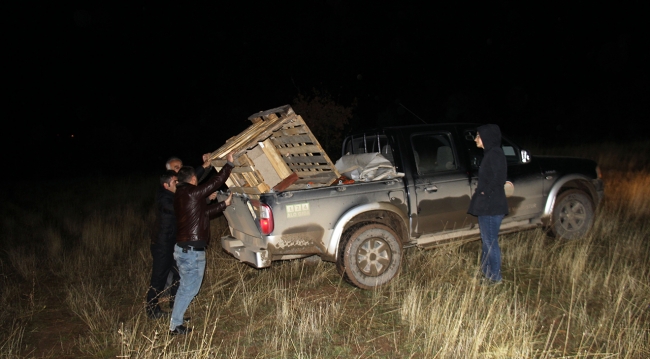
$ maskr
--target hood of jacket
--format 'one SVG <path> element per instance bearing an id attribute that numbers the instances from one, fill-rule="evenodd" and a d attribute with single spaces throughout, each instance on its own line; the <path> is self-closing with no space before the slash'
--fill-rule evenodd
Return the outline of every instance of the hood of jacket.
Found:
<path id="1" fill-rule="evenodd" d="M 478 127 L 477 130 L 479 134 L 484 147 L 484 150 L 487 151 L 492 148 L 501 146 L 501 132 L 499 126 L 494 124 L 487 124 Z"/>

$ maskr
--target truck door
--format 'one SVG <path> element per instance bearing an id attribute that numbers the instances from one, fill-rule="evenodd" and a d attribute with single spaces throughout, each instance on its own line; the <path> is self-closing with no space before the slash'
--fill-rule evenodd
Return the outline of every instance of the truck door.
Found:
<path id="1" fill-rule="evenodd" d="M 410 139 L 414 157 L 416 174 L 414 174 L 415 193 L 417 201 L 416 216 L 417 220 L 413 229 L 415 235 L 439 234 L 445 232 L 469 228 L 472 224 L 477 223 L 477 219 L 467 213 L 470 201 L 470 186 L 467 172 L 459 167 L 458 156 L 450 133 L 444 132 L 436 132 L 416 133 L 411 135 Z"/>

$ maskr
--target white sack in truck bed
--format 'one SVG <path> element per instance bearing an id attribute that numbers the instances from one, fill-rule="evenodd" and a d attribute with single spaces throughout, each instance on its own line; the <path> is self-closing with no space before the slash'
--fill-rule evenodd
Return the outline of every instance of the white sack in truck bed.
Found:
<path id="1" fill-rule="evenodd" d="M 346 177 L 354 180 L 363 182 L 376 181 L 384 179 L 390 179 L 404 176 L 404 174 L 396 172 L 395 168 L 389 160 L 379 153 L 369 153 L 345 155 L 340 158 L 336 163 L 336 167 L 339 172 Z"/>
<path id="2" fill-rule="evenodd" d="M 240 134 L 229 139 L 222 147 L 211 153 L 212 165 L 219 170 L 225 163 L 224 159 L 230 151 L 234 151 L 235 166 L 227 183 L 230 191 L 255 195 L 271 191 L 294 190 L 317 187 L 328 186 L 336 182 L 340 175 L 336 168 L 300 115 L 295 114 L 289 105 L 253 114 L 248 118 L 253 124 Z"/>

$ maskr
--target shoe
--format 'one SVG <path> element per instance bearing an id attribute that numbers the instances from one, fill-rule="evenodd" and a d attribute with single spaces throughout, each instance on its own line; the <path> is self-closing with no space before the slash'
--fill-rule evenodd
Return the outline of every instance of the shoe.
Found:
<path id="1" fill-rule="evenodd" d="M 480 285 L 490 287 L 498 285 L 502 283 L 502 280 L 495 281 L 487 278 L 484 278 L 480 280 Z"/>
<path id="2" fill-rule="evenodd" d="M 170 331 L 170 334 L 173 335 L 187 334 L 191 332 L 193 330 L 190 328 L 186 327 L 182 325 L 178 325 L 173 331 Z"/>

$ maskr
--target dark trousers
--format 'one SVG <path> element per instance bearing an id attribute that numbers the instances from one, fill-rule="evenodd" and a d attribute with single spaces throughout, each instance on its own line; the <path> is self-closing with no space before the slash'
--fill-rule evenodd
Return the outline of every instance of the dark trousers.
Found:
<path id="1" fill-rule="evenodd" d="M 171 286 L 168 288 L 170 299 L 170 306 L 173 307 L 173 299 L 175 296 L 179 285 L 180 277 L 176 263 L 173 256 L 174 245 L 169 246 L 165 246 L 157 244 L 152 244 L 150 248 L 153 260 L 152 270 L 149 290 L 147 294 L 147 309 L 150 313 L 161 310 L 158 304 L 158 298 L 164 293 L 168 278 L 171 272 L 173 278 Z"/>

